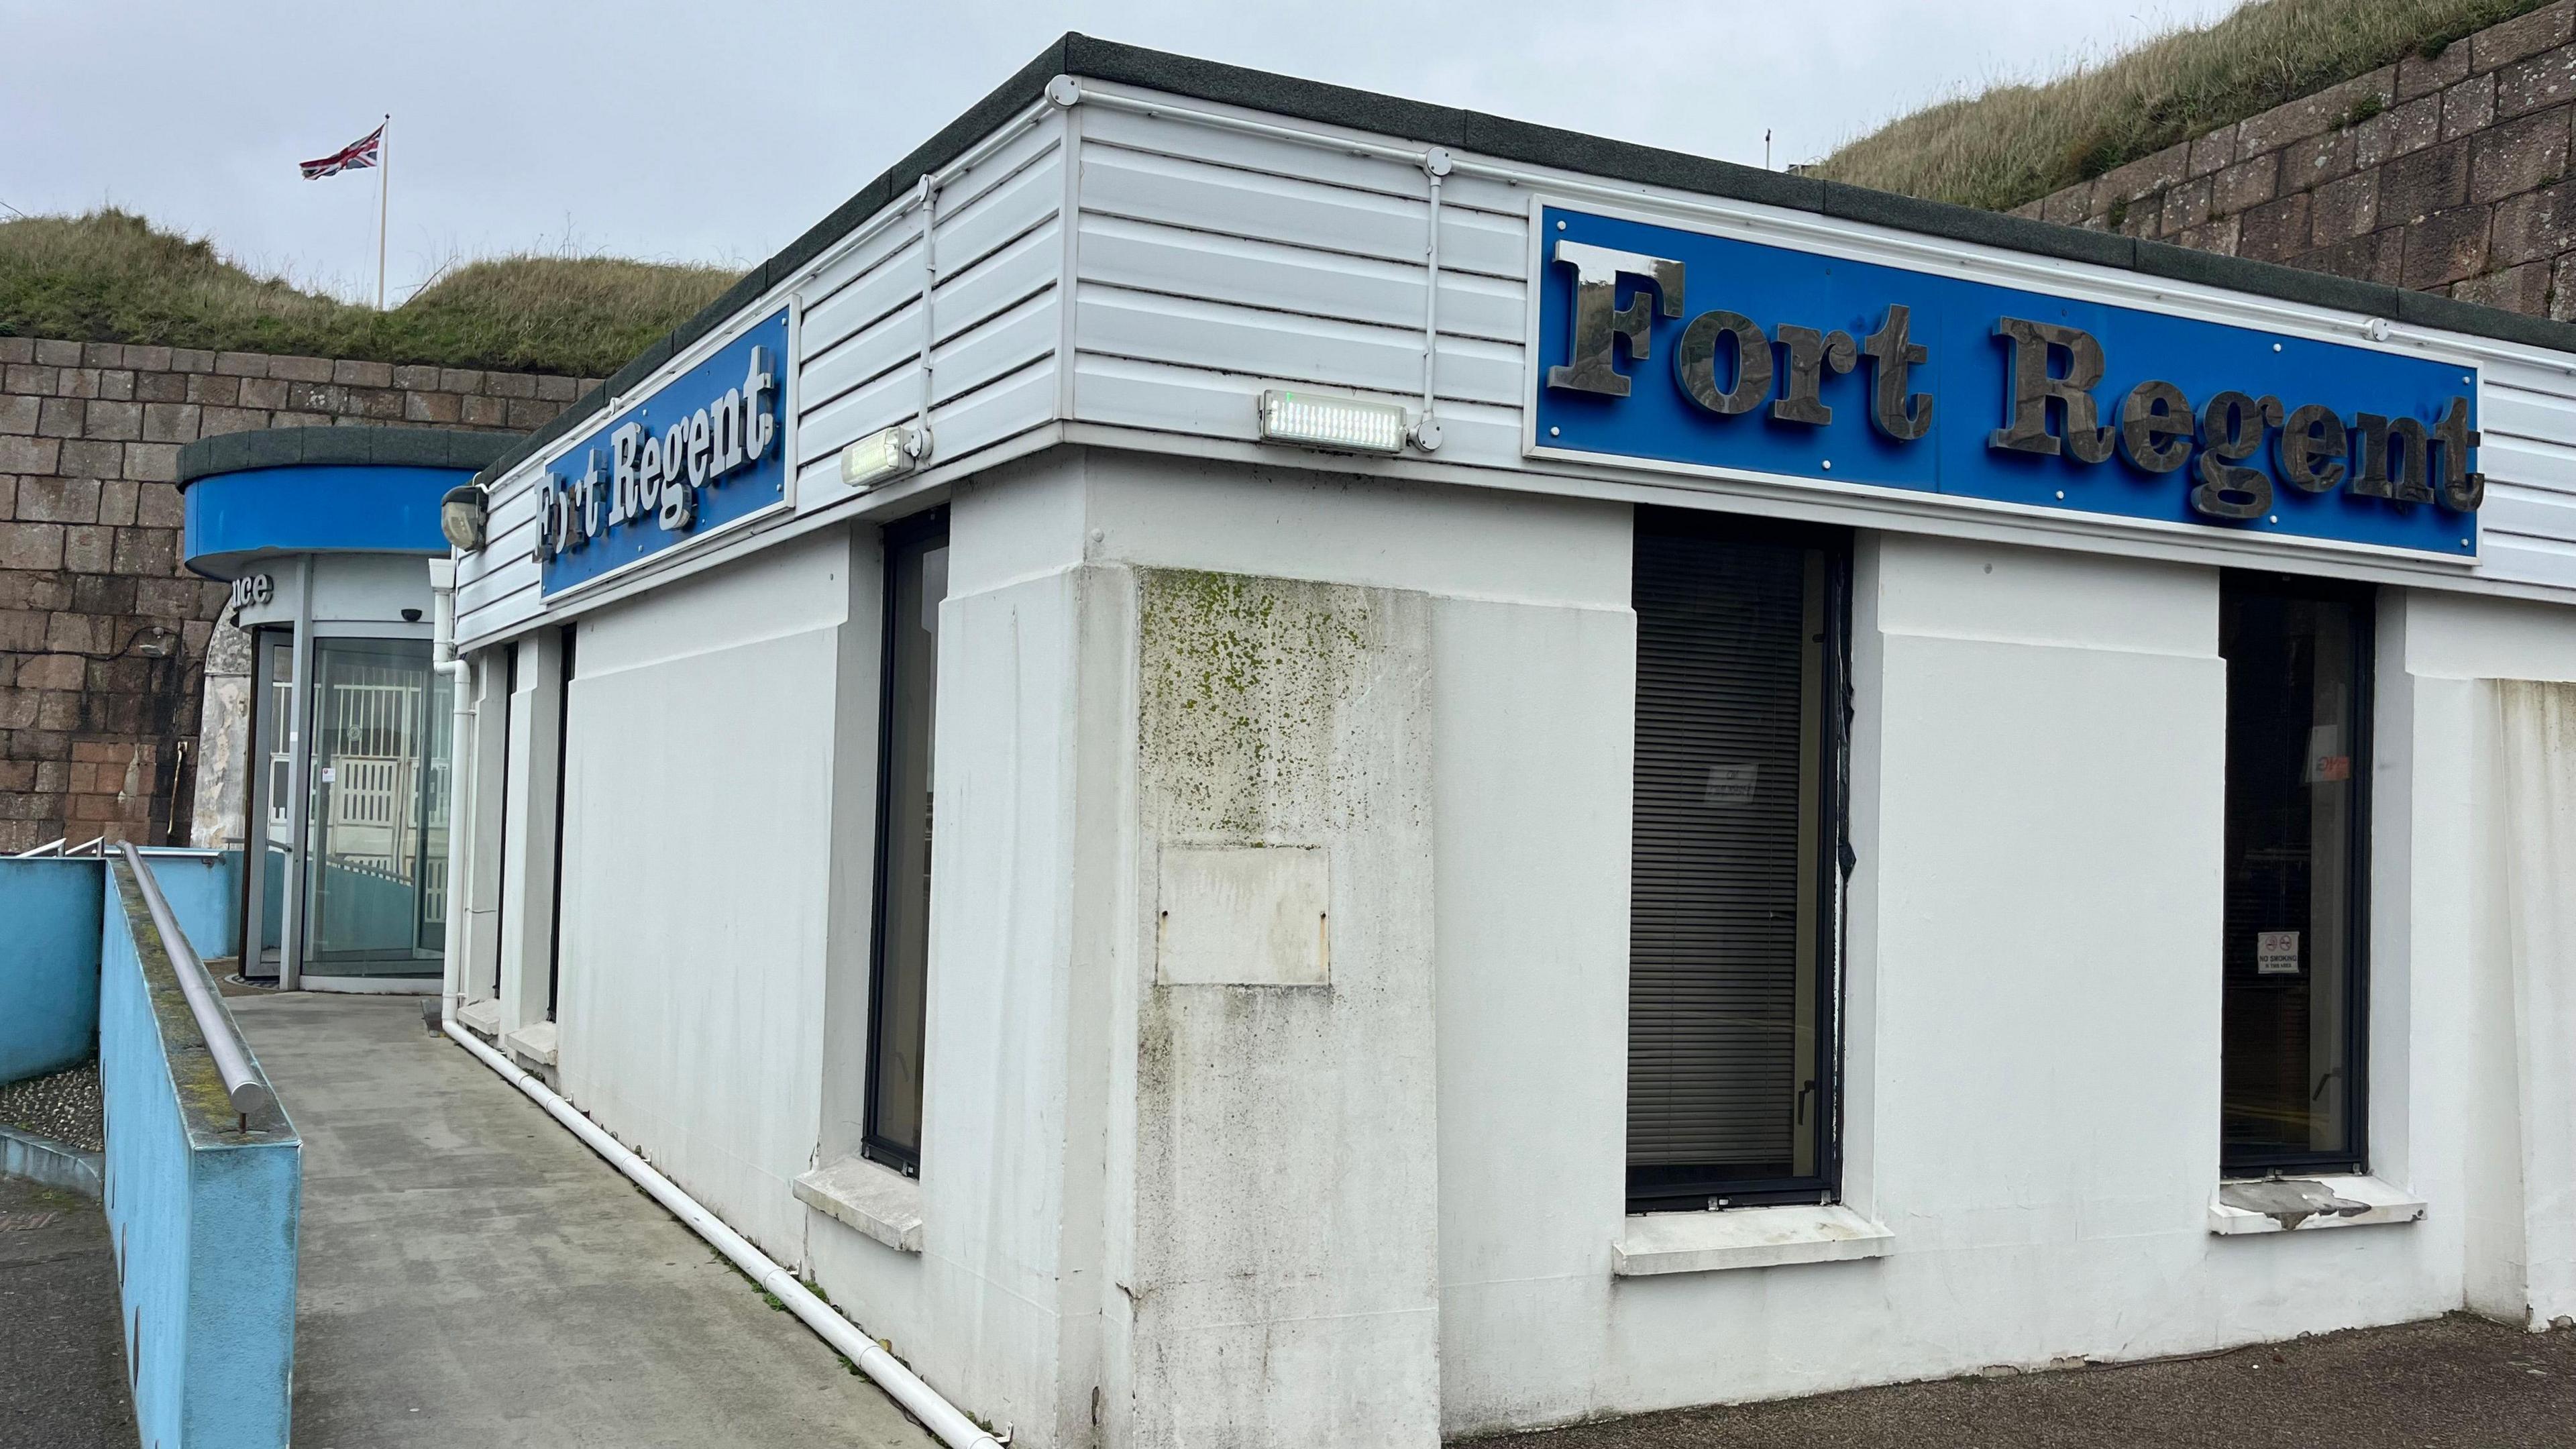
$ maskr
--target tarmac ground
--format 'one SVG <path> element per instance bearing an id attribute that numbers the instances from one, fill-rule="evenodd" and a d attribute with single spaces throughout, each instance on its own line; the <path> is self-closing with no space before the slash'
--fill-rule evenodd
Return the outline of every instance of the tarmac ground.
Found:
<path id="1" fill-rule="evenodd" d="M 2576 1444 L 2576 1331 L 2536 1334 L 2457 1314 L 2416 1324 L 2341 1332 L 2185 1359 L 1917 1383 L 1791 1400 L 1663 1413 L 1475 1441 L 1477 1449 L 1965 1449 L 2565 1449 Z"/>
<path id="2" fill-rule="evenodd" d="M 87 1197 L 16 1178 L 0 1177 L 0 1449 L 133 1449 L 136 1439 L 119 1322 L 119 1293 L 109 1231 L 99 1203 Z"/>

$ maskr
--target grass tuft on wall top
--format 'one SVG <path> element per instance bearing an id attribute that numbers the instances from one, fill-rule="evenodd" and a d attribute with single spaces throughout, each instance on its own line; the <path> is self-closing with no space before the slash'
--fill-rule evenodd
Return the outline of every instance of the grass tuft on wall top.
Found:
<path id="1" fill-rule="evenodd" d="M 2133 49 L 2042 84 L 2004 84 L 1915 111 L 1845 145 L 1809 169 L 1814 176 L 1992 210 L 2009 210 L 2148 155 L 2412 56 L 2432 58 L 2475 32 L 2539 8 L 2548 0 L 2254 0 L 2203 29 L 2175 29 Z"/>

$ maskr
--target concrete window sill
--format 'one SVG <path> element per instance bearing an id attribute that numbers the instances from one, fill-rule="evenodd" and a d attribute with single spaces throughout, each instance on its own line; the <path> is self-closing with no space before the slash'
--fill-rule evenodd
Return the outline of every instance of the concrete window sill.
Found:
<path id="1" fill-rule="evenodd" d="M 1885 1255 L 1893 1244 L 1890 1229 L 1842 1205 L 1802 1205 L 1639 1215 L 1626 1218 L 1622 1235 L 1614 1247 L 1614 1275 L 1625 1277 L 1700 1272 L 1862 1259 Z"/>
<path id="2" fill-rule="evenodd" d="M 2231 1180 L 2222 1182 L 2208 1207 L 2208 1231 L 2220 1236 L 2410 1223 L 2423 1218 L 2428 1204 L 2406 1191 L 2372 1176 L 2336 1176 L 2301 1178 Z"/>
<path id="3" fill-rule="evenodd" d="M 532 1024 L 506 1034 L 501 1039 L 501 1045 L 524 1069 L 557 1066 L 557 1028 L 555 1023 L 546 1021 Z"/>
<path id="4" fill-rule="evenodd" d="M 499 1035 L 500 1005 L 497 999 L 484 999 L 461 1004 L 455 1014 L 459 1023 L 489 1040 Z"/>
<path id="5" fill-rule="evenodd" d="M 924 1221 L 919 1181 L 854 1155 L 800 1175 L 793 1183 L 794 1196 L 810 1207 L 899 1252 L 921 1253 Z"/>

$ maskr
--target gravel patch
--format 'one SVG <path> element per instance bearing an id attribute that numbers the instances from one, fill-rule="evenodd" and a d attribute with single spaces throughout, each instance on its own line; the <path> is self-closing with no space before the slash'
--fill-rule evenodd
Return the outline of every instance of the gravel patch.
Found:
<path id="1" fill-rule="evenodd" d="M 102 1097 L 96 1059 L 62 1072 L 0 1086 L 0 1125 L 47 1139 L 82 1151 L 95 1152 L 104 1149 Z"/>

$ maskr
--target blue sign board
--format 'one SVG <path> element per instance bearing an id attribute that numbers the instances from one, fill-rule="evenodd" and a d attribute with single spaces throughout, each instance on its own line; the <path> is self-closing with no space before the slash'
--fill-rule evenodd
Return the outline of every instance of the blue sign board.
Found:
<path id="1" fill-rule="evenodd" d="M 1807 479 L 2130 519 L 2474 558 L 2483 481 L 2474 470 L 2476 374 L 2458 364 L 1838 258 L 1624 218 L 1542 206 L 1533 449 Z"/>
<path id="2" fill-rule="evenodd" d="M 747 519 L 787 500 L 788 476 L 784 371 L 788 350 L 788 312 L 783 307 L 704 360 L 614 413 L 603 425 L 553 457 L 538 487 L 539 511 L 535 551 L 546 596 L 588 582 L 688 540 Z"/>

